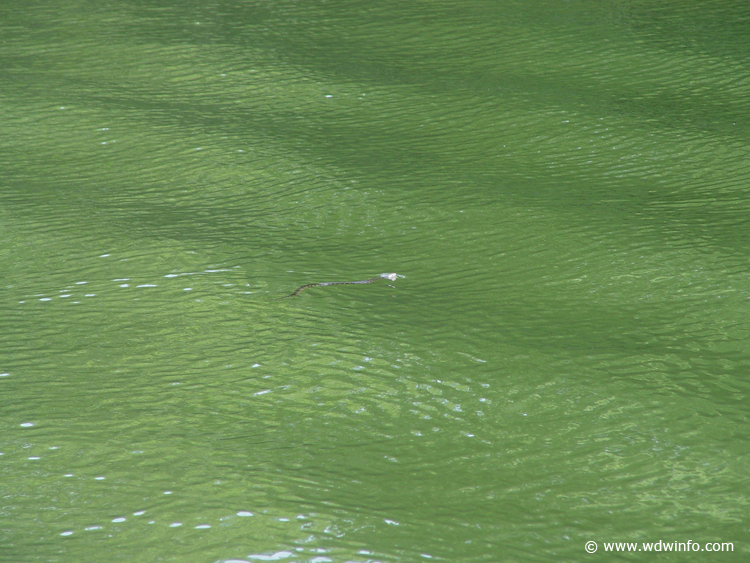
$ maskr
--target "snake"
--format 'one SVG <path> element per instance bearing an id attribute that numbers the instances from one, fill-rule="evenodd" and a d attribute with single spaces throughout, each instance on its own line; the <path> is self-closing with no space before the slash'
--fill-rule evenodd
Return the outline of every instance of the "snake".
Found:
<path id="1" fill-rule="evenodd" d="M 399 277 L 404 277 L 394 273 L 385 273 L 369 279 L 357 281 L 347 281 L 325 282 L 308 284 L 300 286 L 292 293 L 281 298 L 282 299 L 290 298 L 296 296 L 305 290 L 312 287 L 327 286 L 345 284 L 368 284 L 383 279 L 387 279 L 394 282 Z"/>

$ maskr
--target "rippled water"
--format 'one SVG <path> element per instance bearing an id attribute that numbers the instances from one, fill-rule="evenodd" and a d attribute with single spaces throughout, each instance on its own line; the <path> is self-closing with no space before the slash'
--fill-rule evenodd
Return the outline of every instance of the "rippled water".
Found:
<path id="1" fill-rule="evenodd" d="M 750 352 L 748 81 L 747 11 L 744 4 L 534 2 L 391 4 L 336 2 L 38 4 L 2 9 L 3 150 L 0 154 L 0 334 L 0 494 L 0 559 L 10 561 L 357 561 L 556 561 L 606 557 L 604 542 L 734 542 L 722 562 L 748 559 L 748 407 Z M 405 276 L 394 282 L 310 288 L 293 299 L 279 299 L 305 283 L 360 280 L 393 271 Z M 598 541 L 598 556 L 585 554 L 585 542 Z"/>

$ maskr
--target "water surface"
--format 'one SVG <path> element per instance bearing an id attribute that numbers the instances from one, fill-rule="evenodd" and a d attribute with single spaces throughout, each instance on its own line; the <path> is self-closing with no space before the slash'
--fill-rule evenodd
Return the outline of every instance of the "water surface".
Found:
<path id="1" fill-rule="evenodd" d="M 604 542 L 734 542 L 721 561 L 747 560 L 749 307 L 748 256 L 748 19 L 744 4 L 533 2 L 394 3 L 310 2 L 202 2 L 199 7 L 167 1 L 87 5 L 43 2 L 2 10 L 3 150 L 0 154 L 0 269 L 0 373 L 3 560 L 15 561 L 172 561 L 461 561 L 554 561 L 604 558 Z M 305 283 L 365 279 L 394 270 L 405 277 L 395 282 L 311 288 L 293 299 L 279 299 Z M 598 541 L 597 555 L 585 554 L 585 542 Z"/>

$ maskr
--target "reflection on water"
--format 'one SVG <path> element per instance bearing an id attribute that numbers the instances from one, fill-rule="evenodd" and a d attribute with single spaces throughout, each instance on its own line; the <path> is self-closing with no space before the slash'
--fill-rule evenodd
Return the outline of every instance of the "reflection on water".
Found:
<path id="1" fill-rule="evenodd" d="M 6 83 L 0 226 L 4 242 L 0 372 L 4 534 L 10 559 L 88 561 L 105 551 L 114 559 L 180 561 L 470 561 L 579 559 L 586 541 L 732 541 L 740 554 L 747 508 L 746 442 L 748 349 L 747 212 L 746 42 L 732 25 L 738 7 L 557 4 L 542 2 L 353 8 L 344 3 L 118 5 L 105 13 L 44 4 L 7 12 Z M 406 276 L 392 284 L 337 285 L 278 300 L 306 283 L 367 279 L 392 270 Z"/>

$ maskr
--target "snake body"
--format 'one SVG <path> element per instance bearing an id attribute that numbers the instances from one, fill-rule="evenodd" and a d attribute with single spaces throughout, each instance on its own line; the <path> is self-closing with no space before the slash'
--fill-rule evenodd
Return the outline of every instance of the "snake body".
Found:
<path id="1" fill-rule="evenodd" d="M 346 284 L 368 284 L 383 279 L 387 279 L 393 281 L 397 279 L 398 275 L 394 273 L 390 273 L 386 274 L 382 274 L 376 277 L 365 280 L 355 281 L 322 282 L 303 285 L 299 287 L 292 293 L 282 298 L 282 299 L 289 298 L 296 296 L 303 291 L 309 288 L 313 287 Z"/>

